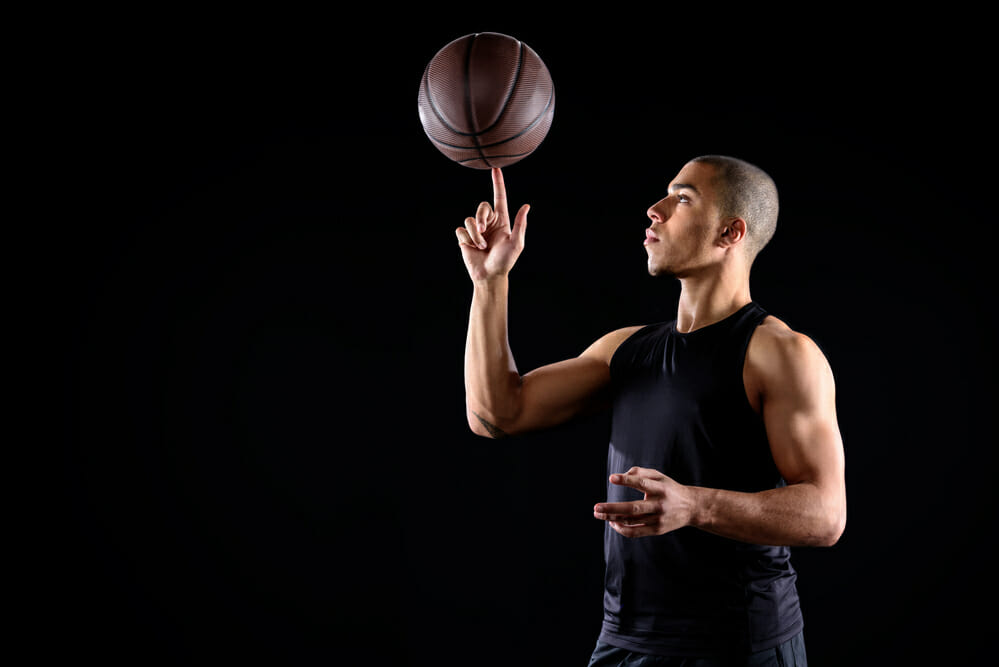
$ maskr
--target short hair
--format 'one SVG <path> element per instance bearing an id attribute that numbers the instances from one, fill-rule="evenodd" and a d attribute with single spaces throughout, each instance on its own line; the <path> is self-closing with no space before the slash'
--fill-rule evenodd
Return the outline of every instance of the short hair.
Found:
<path id="1" fill-rule="evenodd" d="M 741 159 L 720 155 L 703 155 L 690 161 L 707 164 L 715 168 L 714 184 L 719 195 L 718 204 L 720 215 L 742 218 L 747 223 L 746 251 L 751 265 L 758 254 L 769 242 L 775 233 L 779 207 L 777 188 L 772 178 L 762 169 Z"/>

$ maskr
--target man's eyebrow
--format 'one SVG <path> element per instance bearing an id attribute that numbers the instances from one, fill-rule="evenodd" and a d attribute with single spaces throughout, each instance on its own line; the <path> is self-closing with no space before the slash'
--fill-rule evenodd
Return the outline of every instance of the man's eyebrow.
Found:
<path id="1" fill-rule="evenodd" d="M 678 190 L 682 189 L 686 189 L 690 190 L 699 195 L 701 194 L 697 188 L 693 185 L 684 183 L 675 183 L 668 188 L 668 193 L 672 194 Z"/>

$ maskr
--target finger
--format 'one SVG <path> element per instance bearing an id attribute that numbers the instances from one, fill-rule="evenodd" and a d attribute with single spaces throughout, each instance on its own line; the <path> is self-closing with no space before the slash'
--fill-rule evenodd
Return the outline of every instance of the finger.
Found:
<path id="1" fill-rule="evenodd" d="M 660 479 L 664 477 L 664 474 L 655 469 L 649 468 L 645 468 L 634 466 L 628 470 L 626 474 L 630 474 L 649 479 Z"/>
<path id="2" fill-rule="evenodd" d="M 655 529 L 649 525 L 639 524 L 631 524 L 616 522 L 609 522 L 609 525 L 622 536 L 632 538 L 648 536 L 657 534 Z"/>
<path id="3" fill-rule="evenodd" d="M 614 524 L 621 528 L 642 529 L 652 529 L 658 522 L 655 517 L 635 517 L 633 518 L 610 521 L 608 523 Z"/>
<path id="4" fill-rule="evenodd" d="M 633 482 L 640 479 L 648 480 L 646 486 L 657 489 L 659 488 L 657 483 L 668 479 L 666 475 L 657 470 L 649 468 L 632 467 L 625 473 L 611 476 L 612 483 L 621 484 L 628 482 Z"/>
<path id="5" fill-rule="evenodd" d="M 478 249 L 474 242 L 471 238 L 466 228 L 462 227 L 455 229 L 459 245 L 462 245 Z"/>
<path id="6" fill-rule="evenodd" d="M 494 208 L 497 213 L 502 216 L 508 215 L 507 203 L 507 199 L 504 180 L 502 172 L 500 168 L 492 168 L 492 179 L 494 191 Z"/>
<path id="7" fill-rule="evenodd" d="M 614 474 L 610 476 L 610 482 L 615 485 L 624 486 L 636 489 L 640 491 L 648 493 L 652 490 L 651 485 L 652 480 L 648 478 L 632 472 L 625 474 Z"/>
<path id="8" fill-rule="evenodd" d="M 485 249 L 487 245 L 482 235 L 477 226 L 475 218 L 468 217 L 465 221 L 465 228 L 473 243 L 478 249 Z"/>
<path id="9" fill-rule="evenodd" d="M 659 510 L 659 506 L 654 501 L 634 501 L 630 502 L 600 503 L 594 506 L 594 516 L 599 519 L 613 521 L 639 517 L 646 518 L 652 516 Z"/>
<path id="10" fill-rule="evenodd" d="M 521 246 L 523 246 L 525 240 L 527 221 L 527 216 L 531 206 L 525 203 L 519 210 L 514 223 L 512 233 L 514 237 Z"/>
<path id="11" fill-rule="evenodd" d="M 496 216 L 492 208 L 488 202 L 481 202 L 476 212 L 475 221 L 480 232 L 485 233 L 488 227 L 496 218 Z"/>

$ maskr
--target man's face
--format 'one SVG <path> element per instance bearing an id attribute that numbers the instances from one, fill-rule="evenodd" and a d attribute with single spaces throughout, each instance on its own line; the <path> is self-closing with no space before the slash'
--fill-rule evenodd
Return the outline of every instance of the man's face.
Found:
<path id="1" fill-rule="evenodd" d="M 667 196 L 649 208 L 647 214 L 652 224 L 647 228 L 645 246 L 648 257 L 648 269 L 651 275 L 669 275 L 682 278 L 693 274 L 717 261 L 715 239 L 721 227 L 721 221 L 716 204 L 716 192 L 713 184 L 714 166 L 700 163 L 688 163 L 669 184 Z"/>

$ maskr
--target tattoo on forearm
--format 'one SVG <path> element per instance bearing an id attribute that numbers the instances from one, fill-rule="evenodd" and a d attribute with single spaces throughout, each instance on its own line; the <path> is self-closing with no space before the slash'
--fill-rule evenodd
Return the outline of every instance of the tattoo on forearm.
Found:
<path id="1" fill-rule="evenodd" d="M 499 438 L 507 437 L 507 434 L 502 430 L 482 417 L 482 416 L 473 411 L 473 413 L 480 422 L 487 430 L 492 438 L 496 439 Z"/>

